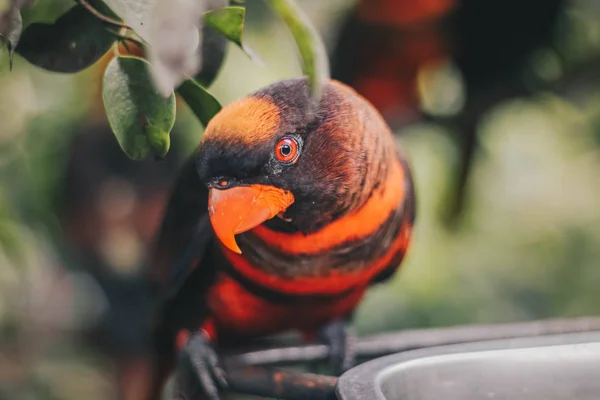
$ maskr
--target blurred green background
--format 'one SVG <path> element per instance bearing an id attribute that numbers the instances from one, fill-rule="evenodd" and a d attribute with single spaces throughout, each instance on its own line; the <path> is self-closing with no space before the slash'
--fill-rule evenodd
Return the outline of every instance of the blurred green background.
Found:
<path id="1" fill-rule="evenodd" d="M 481 150 L 476 154 L 473 175 L 468 187 L 462 224 L 448 227 L 444 222 L 453 186 L 452 168 L 457 162 L 457 151 L 442 125 L 434 122 L 415 123 L 395 130 L 412 163 L 418 193 L 418 214 L 413 244 L 399 274 L 390 282 L 372 289 L 358 311 L 355 323 L 360 334 L 403 329 L 598 314 L 600 307 L 600 82 L 591 78 L 560 95 L 541 91 L 532 96 L 509 99 L 491 108 L 477 124 Z M 6 50 L 0 56 L 0 362 L 0 398 L 39 399 L 115 399 L 113 380 L 106 371 L 110 363 L 80 340 L 79 332 L 94 324 L 107 305 L 98 285 L 72 255 L 64 233 L 71 227 L 61 217 L 66 201 L 65 175 L 74 139 L 94 130 L 115 142 L 107 128 L 99 91 L 105 61 L 79 74 L 67 75 L 44 72 L 16 56 L 14 68 L 9 72 Z M 301 75 L 294 45 L 284 25 L 260 2 L 249 2 L 246 41 L 265 62 L 266 67 L 255 64 L 235 46 L 228 46 L 226 63 L 210 91 L 224 104 L 277 80 Z M 129 213 L 157 192 L 157 208 L 177 167 L 194 148 L 202 134 L 202 127 L 181 101 L 173 134 L 174 148 L 165 161 L 136 172 L 138 179 L 158 182 L 156 192 L 137 191 L 117 180 L 90 196 L 87 209 L 73 218 L 85 225 L 87 213 Z M 566 65 L 600 56 L 600 7 L 593 1 L 570 1 L 556 28 L 555 43 L 561 53 L 543 48 L 531 56 L 531 70 L 541 79 L 559 79 Z M 144 242 L 126 229 L 109 228 L 101 247 L 120 276 L 136 275 L 144 253 Z M 300 4 L 319 29 L 329 49 L 335 43 L 338 27 L 355 2 L 306 0 Z M 447 107 L 445 96 L 455 100 L 461 96 L 460 73 L 440 76 L 421 93 L 429 107 Z M 44 0 L 23 15 L 25 22 L 52 20 L 72 4 L 66 1 Z M 99 157 L 105 161 L 125 157 L 117 153 L 102 153 L 102 147 L 88 146 L 80 157 L 84 160 Z"/>

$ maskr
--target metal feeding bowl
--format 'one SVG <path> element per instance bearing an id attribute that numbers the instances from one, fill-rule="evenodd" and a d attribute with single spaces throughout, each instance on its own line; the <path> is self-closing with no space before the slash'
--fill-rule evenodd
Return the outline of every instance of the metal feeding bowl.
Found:
<path id="1" fill-rule="evenodd" d="M 520 400 L 600 400 L 600 332 L 589 332 L 480 342 L 434 347 L 400 353 L 375 359 L 355 367 L 339 378 L 336 389 L 336 395 L 339 400 Z"/>

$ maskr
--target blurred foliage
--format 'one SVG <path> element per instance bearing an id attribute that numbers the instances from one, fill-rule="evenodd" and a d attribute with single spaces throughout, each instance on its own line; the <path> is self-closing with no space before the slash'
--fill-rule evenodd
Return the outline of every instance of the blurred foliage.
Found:
<path id="1" fill-rule="evenodd" d="M 32 23 L 25 31 L 16 50 L 20 55 L 31 63 L 50 71 L 63 72 L 77 72 L 88 67 L 98 60 L 110 47 L 116 38 L 106 28 L 104 23 L 93 15 L 81 5 L 76 5 L 59 18 L 52 24 L 42 23 Z"/>
<path id="2" fill-rule="evenodd" d="M 116 56 L 121 56 L 120 45 L 125 48 L 128 58 L 118 57 L 119 62 L 110 63 L 103 80 L 103 100 L 109 122 L 124 152 L 135 161 L 145 159 L 151 154 L 161 159 L 169 150 L 170 132 L 174 124 L 175 112 L 174 93 L 182 88 L 182 97 L 205 126 L 220 107 L 218 101 L 206 90 L 221 67 L 227 42 L 219 39 L 220 35 L 236 44 L 256 61 L 260 61 L 243 41 L 246 11 L 243 6 L 227 6 L 227 0 L 196 1 L 138 0 L 77 0 L 75 5 L 51 23 L 35 22 L 23 28 L 21 10 L 32 4 L 31 0 L 11 0 L 0 9 L 0 37 L 9 53 L 9 63 L 11 70 L 15 51 L 32 64 L 52 72 L 75 73 L 87 68 L 97 62 L 112 45 Z M 268 1 L 287 24 L 299 48 L 306 74 L 318 99 L 321 86 L 329 76 L 327 57 L 319 36 L 292 1 Z M 141 47 L 139 54 L 131 54 L 130 45 Z"/>
<path id="3" fill-rule="evenodd" d="M 420 123 L 397 130 L 412 163 L 418 194 L 418 216 L 413 245 L 401 271 L 390 283 L 372 288 L 357 314 L 356 327 L 363 334 L 388 330 L 482 322 L 502 322 L 558 316 L 597 314 L 600 306 L 600 208 L 597 203 L 600 196 L 600 78 L 591 75 L 557 93 L 538 92 L 531 96 L 507 100 L 493 107 L 479 124 L 482 151 L 475 159 L 473 182 L 468 187 L 464 224 L 451 231 L 441 221 L 448 208 L 453 178 L 449 167 L 457 163 L 457 147 L 445 134 L 446 127 L 433 123 Z M 0 54 L 0 289 L 0 398 L 39 399 L 111 399 L 116 397 L 110 362 L 81 342 L 79 333 L 95 323 L 108 302 L 94 278 L 65 251 L 65 230 L 58 214 L 55 198 L 61 193 L 71 143 L 97 123 L 108 127 L 101 96 L 101 80 L 112 54 L 105 55 L 97 64 L 76 74 L 48 73 L 17 55 L 10 73 L 7 52 Z M 303 74 L 287 26 L 265 4 L 247 2 L 244 40 L 264 61 L 265 66 L 255 63 L 239 46 L 229 46 L 221 69 L 209 90 L 223 105 L 271 82 Z M 555 31 L 555 49 L 542 49 L 531 56 L 530 68 L 524 79 L 559 82 L 570 67 L 600 56 L 600 11 L 593 1 L 571 1 Z M 173 140 L 185 150 L 165 157 L 179 164 L 195 148 L 203 129 L 197 114 L 178 95 Z M 300 5 L 330 47 L 338 24 L 353 2 L 306 0 Z M 446 107 L 445 98 L 461 99 L 460 73 L 450 68 L 443 75 L 424 74 L 422 89 L 426 107 Z M 52 23 L 74 4 L 68 1 L 46 0 L 23 9 L 23 28 L 35 23 Z M 118 238 L 122 247 L 138 245 L 124 240 Z"/>

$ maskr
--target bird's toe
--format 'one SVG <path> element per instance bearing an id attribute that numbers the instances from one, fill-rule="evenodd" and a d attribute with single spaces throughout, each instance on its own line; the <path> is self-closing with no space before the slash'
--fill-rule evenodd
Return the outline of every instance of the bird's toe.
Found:
<path id="1" fill-rule="evenodd" d="M 177 382 L 175 388 L 176 394 L 175 398 L 190 400 L 198 398 L 206 398 L 212 400 L 220 400 L 220 391 L 227 387 L 227 383 L 224 371 L 220 366 L 218 356 L 207 335 L 201 331 L 191 335 L 181 353 L 182 360 L 185 368 L 180 368 L 176 378 Z"/>

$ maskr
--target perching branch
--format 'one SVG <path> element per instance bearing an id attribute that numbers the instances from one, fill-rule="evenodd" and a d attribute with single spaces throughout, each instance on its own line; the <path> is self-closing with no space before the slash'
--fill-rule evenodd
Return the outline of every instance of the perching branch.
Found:
<path id="1" fill-rule="evenodd" d="M 242 352 L 231 352 L 223 355 L 221 361 L 226 374 L 230 392 L 288 400 L 313 399 L 335 399 L 336 377 L 319 375 L 281 369 L 271 367 L 275 365 L 294 365 L 327 361 L 328 349 L 325 345 L 314 344 L 282 347 Z M 583 332 L 600 331 L 600 317 L 584 317 L 571 319 L 554 319 L 517 323 L 463 326 L 427 329 L 419 329 L 372 335 L 361 338 L 357 343 L 356 351 L 360 362 L 395 353 L 429 347 L 483 341 Z M 185 369 L 185 364 L 177 367 Z"/>
<path id="2" fill-rule="evenodd" d="M 472 325 L 425 329 L 418 329 L 372 335 L 361 338 L 357 343 L 357 355 L 362 362 L 390 354 L 423 348 L 489 340 L 494 340 L 593 331 L 600 330 L 600 317 L 584 317 L 572 319 L 552 319 L 536 321 L 502 324 Z M 274 348 L 233 354 L 227 354 L 224 358 L 224 362 L 233 365 L 255 366 L 278 365 L 295 365 L 310 362 L 323 362 L 327 360 L 328 354 L 328 349 L 325 345 L 315 344 Z"/>

